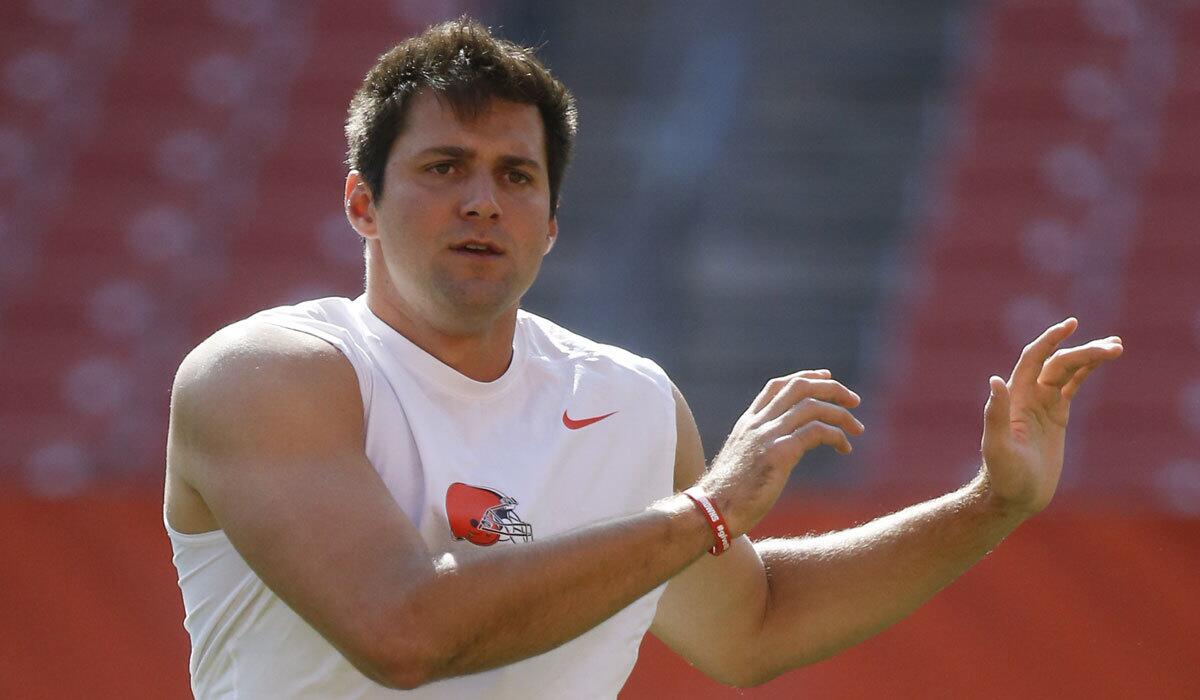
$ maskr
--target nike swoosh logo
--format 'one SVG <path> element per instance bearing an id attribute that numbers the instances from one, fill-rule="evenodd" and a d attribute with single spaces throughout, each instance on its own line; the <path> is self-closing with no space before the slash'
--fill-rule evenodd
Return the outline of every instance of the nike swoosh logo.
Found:
<path id="1" fill-rule="evenodd" d="M 614 415 L 617 411 L 602 415 L 583 419 L 573 419 L 569 417 L 565 409 L 562 417 L 562 421 L 565 427 L 572 430 L 577 430 L 588 426 Z"/>

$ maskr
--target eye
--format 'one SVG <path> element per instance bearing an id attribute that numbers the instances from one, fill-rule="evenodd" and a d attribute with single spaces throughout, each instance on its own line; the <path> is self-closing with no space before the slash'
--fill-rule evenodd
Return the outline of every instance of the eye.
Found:
<path id="1" fill-rule="evenodd" d="M 426 169 L 426 171 L 439 175 L 449 175 L 454 171 L 455 165 L 450 162 L 441 162 L 430 165 Z"/>
<path id="2" fill-rule="evenodd" d="M 510 170 L 505 174 L 508 181 L 514 184 L 526 184 L 532 182 L 532 178 L 525 173 L 519 170 Z"/>

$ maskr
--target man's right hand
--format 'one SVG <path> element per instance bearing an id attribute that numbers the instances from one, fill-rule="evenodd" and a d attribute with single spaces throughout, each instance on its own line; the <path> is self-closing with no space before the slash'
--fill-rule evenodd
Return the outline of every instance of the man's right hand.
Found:
<path id="1" fill-rule="evenodd" d="M 806 452 L 820 445 L 829 445 L 842 454 L 849 454 L 852 450 L 848 435 L 861 435 L 865 427 L 848 410 L 859 405 L 861 397 L 832 378 L 829 370 L 806 370 L 790 375 L 770 380 L 744 414 L 739 418 L 725 444 L 713 462 L 712 467 L 697 483 L 722 512 L 734 537 L 747 532 L 771 509 L 787 482 L 792 470 Z"/>

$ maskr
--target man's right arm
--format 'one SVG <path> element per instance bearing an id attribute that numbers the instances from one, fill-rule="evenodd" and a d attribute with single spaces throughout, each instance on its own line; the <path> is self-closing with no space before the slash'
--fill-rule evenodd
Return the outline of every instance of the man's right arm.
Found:
<path id="1" fill-rule="evenodd" d="M 685 497 L 675 496 L 641 513 L 517 547 L 508 547 L 463 561 L 430 553 L 410 520 L 400 510 L 364 454 L 362 404 L 353 369 L 335 348 L 311 336 L 262 324 L 242 323 L 215 335 L 190 354 L 179 370 L 173 394 L 168 453 L 169 480 L 193 488 L 241 555 L 266 584 L 366 675 L 387 686 L 414 687 L 436 679 L 483 670 L 545 652 L 587 631 L 687 566 L 711 545 L 711 533 Z"/>

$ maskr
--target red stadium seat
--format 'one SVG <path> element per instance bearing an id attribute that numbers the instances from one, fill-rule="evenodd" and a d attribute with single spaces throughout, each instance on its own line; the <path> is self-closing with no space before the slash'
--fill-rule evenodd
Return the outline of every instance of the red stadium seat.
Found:
<path id="1" fill-rule="evenodd" d="M 1089 437 L 1068 456 L 1089 465 L 1065 489 L 1076 498 L 1113 492 L 1146 504 L 1164 499 L 1156 474 L 1184 455 L 1200 453 L 1200 406 L 1188 410 L 1190 383 L 1200 381 L 1200 367 L 1185 349 L 1200 347 L 1200 211 L 1192 197 L 1200 182 L 1200 135 L 1192 117 L 1200 115 L 1200 75 L 1191 59 L 1200 49 L 1200 12 L 1185 10 L 1174 71 L 1157 75 L 1131 63 L 1131 45 L 1149 29 L 1147 7 L 1126 3 L 1011 0 L 996 7 L 990 16 L 991 38 L 963 86 L 965 121 L 944 165 L 946 191 L 925 227 L 900 337 L 904 360 L 889 380 L 883 453 L 896 460 L 880 474 L 881 481 L 898 482 L 909 477 L 940 484 L 955 483 L 979 446 L 961 441 L 943 458 L 930 459 L 929 445 L 964 432 L 977 435 L 988 374 L 1007 373 L 1026 334 L 1070 311 L 1083 315 L 1080 336 L 1120 332 L 1138 361 L 1118 362 L 1092 382 L 1077 411 L 1078 433 Z M 1132 90 L 1158 90 L 1164 94 L 1162 132 L 1142 141 L 1147 116 L 1122 116 Z"/>

